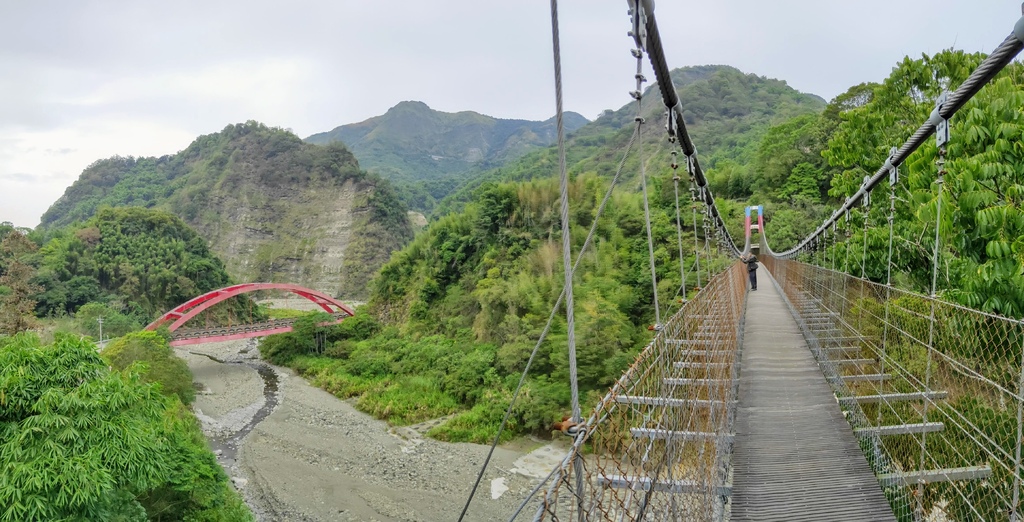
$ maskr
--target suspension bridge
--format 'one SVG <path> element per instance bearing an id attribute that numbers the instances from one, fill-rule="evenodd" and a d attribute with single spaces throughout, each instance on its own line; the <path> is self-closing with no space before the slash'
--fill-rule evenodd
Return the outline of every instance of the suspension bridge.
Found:
<path id="1" fill-rule="evenodd" d="M 1020 520 L 1024 429 L 1024 323 L 941 300 L 936 289 L 943 185 L 951 118 L 1024 49 L 1024 17 L 1017 21 L 1011 33 L 958 88 L 939 97 L 931 114 L 904 143 L 894 145 L 888 158 L 813 232 L 788 251 L 772 251 L 761 206 L 746 209 L 743 246 L 735 243 L 717 206 L 683 118 L 684 105 L 671 81 L 651 0 L 628 0 L 634 45 L 637 115 L 626 153 L 642 140 L 643 62 L 649 58 L 664 107 L 675 172 L 680 153 L 686 176 L 674 175 L 680 268 L 685 286 L 687 271 L 696 272 L 698 291 L 671 317 L 661 318 L 644 160 L 640 162 L 656 322 L 654 339 L 589 414 L 582 411 L 576 384 L 572 276 L 593 238 L 597 222 L 622 172 L 623 158 L 574 263 L 568 228 L 562 230 L 566 285 L 536 346 L 540 346 L 558 309 L 565 303 L 573 412 L 563 427 L 573 444 L 560 465 L 527 496 L 510 520 L 529 512 L 533 520 L 866 521 Z M 892 282 L 892 241 L 901 166 L 929 139 L 935 139 L 939 159 L 933 182 L 936 202 L 931 287 L 928 294 L 899 289 Z M 147 330 L 166 325 L 174 334 L 173 346 L 290 332 L 291 321 L 202 329 L 179 328 L 213 304 L 247 292 L 270 289 L 289 291 L 316 303 L 338 321 L 353 314 L 351 308 L 323 294 L 292 285 L 254 283 L 217 290 L 188 301 L 154 321 Z M 866 277 L 867 233 L 859 272 L 849 264 L 850 245 L 835 248 L 850 229 L 850 213 L 871 206 L 871 193 L 888 182 L 889 269 L 885 284 Z M 569 223 L 556 1 L 551 1 L 563 226 Z M 756 252 L 762 264 L 758 292 L 749 292 L 743 262 L 712 275 L 708 261 L 712 247 L 735 257 Z M 704 243 L 694 244 L 695 264 L 684 267 L 683 221 L 679 203 L 680 183 L 689 181 L 695 238 L 701 223 Z M 475 485 L 459 520 L 466 515 L 476 489 Z M 865 210 L 861 226 L 871 227 Z"/>
<path id="2" fill-rule="evenodd" d="M 594 227 L 573 263 L 569 240 L 557 8 L 551 1 L 560 162 L 565 288 L 551 315 L 565 302 L 573 414 L 562 426 L 573 444 L 560 465 L 527 496 L 510 520 L 531 512 L 533 520 L 879 521 L 1020 520 L 1024 417 L 1024 323 L 941 300 L 937 286 L 943 184 L 952 117 L 1019 54 L 1024 45 L 1024 16 L 1008 36 L 956 90 L 940 95 L 931 114 L 903 144 L 894 143 L 889 156 L 830 217 L 789 251 L 772 251 L 760 206 L 747 209 L 742 248 L 733 240 L 715 203 L 683 118 L 683 107 L 669 73 L 651 0 L 628 0 L 636 68 L 637 123 L 626 153 L 641 140 L 644 56 L 650 60 L 667 114 L 666 128 L 675 170 L 681 153 L 694 204 L 693 231 L 704 225 L 704 245 L 694 244 L 695 263 L 684 267 L 679 187 L 684 176 L 674 176 L 680 268 L 685 286 L 687 269 L 700 275 L 713 248 L 735 257 L 756 252 L 763 266 L 758 292 L 747 291 L 745 264 L 737 262 L 719 274 L 706 273 L 705 283 L 672 317 L 661 319 L 643 159 L 639 175 L 644 196 L 656 323 L 654 338 L 589 415 L 581 411 L 575 380 L 572 275 L 593 237 Z M 933 184 L 935 219 L 930 293 L 911 292 L 893 286 L 892 238 L 901 166 L 929 139 L 935 139 L 938 157 Z M 888 180 L 889 269 L 885 283 L 870 281 L 865 272 L 871 194 Z M 860 268 L 849 266 L 850 245 L 837 246 L 851 228 L 850 214 L 860 211 L 865 234 Z M 475 485 L 463 510 L 464 517 L 476 490 Z M 618 182 L 624 159 L 610 184 Z"/>

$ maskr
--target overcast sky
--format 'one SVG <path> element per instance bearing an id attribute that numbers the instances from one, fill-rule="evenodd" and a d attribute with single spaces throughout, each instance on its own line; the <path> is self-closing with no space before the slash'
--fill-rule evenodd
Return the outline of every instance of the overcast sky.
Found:
<path id="1" fill-rule="evenodd" d="M 548 0 L 298 0 L 289 2 L 258 0 L 130 0 L 124 1 L 0 0 L 0 220 L 30 227 L 92 161 L 114 155 L 158 156 L 183 150 L 195 137 L 250 119 L 289 129 L 303 137 L 380 114 L 402 100 L 420 100 L 441 111 L 471 110 L 502 118 L 546 119 L 555 113 Z M 670 67 L 726 63 L 747 72 L 784 80 L 796 89 L 830 99 L 859 82 L 884 80 L 899 59 L 949 48 L 990 52 L 1009 34 L 1020 15 L 1020 0 L 657 0 L 656 11 Z M 628 103 L 634 71 L 625 0 L 563 0 L 560 4 L 563 75 L 566 108 L 592 119 L 602 111 Z"/>

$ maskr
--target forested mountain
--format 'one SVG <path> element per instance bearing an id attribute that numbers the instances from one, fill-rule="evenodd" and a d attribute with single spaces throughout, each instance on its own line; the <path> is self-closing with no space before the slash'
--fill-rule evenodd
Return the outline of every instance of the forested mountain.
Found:
<path id="1" fill-rule="evenodd" d="M 456 412 L 456 416 L 430 433 L 444 439 L 486 441 L 492 437 L 561 288 L 562 273 L 556 150 L 546 149 L 532 153 L 467 185 L 438 212 L 436 221 L 388 262 L 374 281 L 368 314 L 337 328 L 323 328 L 329 346 L 321 350 L 297 337 L 270 338 L 261 349 L 273 361 L 291 365 L 339 397 L 358 396 L 357 407 L 401 425 Z M 673 71 L 688 124 L 724 216 L 738 239 L 744 204 L 765 204 L 772 246 L 781 251 L 806 235 L 887 156 L 888 148 L 906 138 L 932 110 L 937 93 L 960 84 L 982 57 L 946 50 L 935 56 L 901 62 L 884 84 L 858 84 L 826 105 L 817 97 L 797 93 L 782 83 L 717 65 Z M 675 196 L 667 144 L 661 125 L 663 108 L 656 96 L 645 96 L 643 114 L 647 121 L 642 145 L 625 163 L 626 178 L 601 219 L 594 221 L 597 204 L 632 133 L 636 104 L 606 113 L 574 134 L 568 143 L 573 253 L 580 252 L 586 228 L 596 223 L 596 236 L 576 275 L 576 326 L 579 384 L 591 406 L 652 335 L 648 329 L 655 322 L 642 201 L 639 191 L 639 158 L 646 160 L 651 200 L 651 221 L 662 317 L 673 312 L 683 296 L 675 226 Z M 1023 158 L 1015 144 L 1024 133 L 1020 112 L 1024 67 L 1014 64 L 955 118 L 944 202 L 941 288 L 945 296 L 976 307 L 1018 317 L 1024 313 L 1024 269 Z M 903 204 L 895 215 L 897 285 L 920 290 L 930 273 L 930 250 L 920 245 L 935 223 L 935 145 L 929 141 L 903 168 L 906 175 L 896 195 Z M 509 424 L 511 432 L 546 432 L 569 408 L 565 318 L 559 313 L 545 343 L 541 345 Z M 874 204 L 868 230 L 866 269 L 869 278 L 885 278 L 886 226 L 887 204 Z M 692 292 L 697 283 L 691 246 L 704 240 L 699 218 L 683 213 L 685 288 Z M 865 242 L 856 211 L 851 232 L 843 231 L 852 252 L 840 241 L 830 257 L 843 259 L 842 268 L 859 265 Z M 713 259 L 711 271 L 732 261 Z M 683 173 L 683 206 L 688 196 Z"/>
<path id="2" fill-rule="evenodd" d="M 228 126 L 221 132 L 202 136 L 178 154 L 156 158 L 115 157 L 94 162 L 42 217 L 41 227 L 48 230 L 90 219 L 101 207 L 139 206 L 163 209 L 178 215 L 198 231 L 225 262 L 229 273 L 239 281 L 276 280 L 301 284 L 346 297 L 363 297 L 368 279 L 394 250 L 412 238 L 405 209 L 388 182 L 361 170 L 354 156 L 341 144 L 322 146 L 308 144 L 286 131 L 251 122 Z"/>
<path id="3" fill-rule="evenodd" d="M 415 422 L 454 412 L 461 412 L 432 434 L 444 439 L 485 441 L 492 436 L 561 288 L 562 271 L 557 150 L 551 148 L 533 152 L 467 185 L 414 241 L 391 258 L 374 281 L 368 318 L 322 334 L 332 343 L 325 351 L 312 350 L 298 337 L 270 338 L 261 349 L 271 360 L 292 365 L 339 396 L 360 395 L 356 406 L 397 423 Z M 641 158 L 647 162 L 659 300 L 663 317 L 675 311 L 684 295 L 675 218 L 675 196 L 662 121 L 663 105 L 654 95 L 644 98 L 645 137 L 626 162 L 626 176 L 597 225 L 594 242 L 581 263 L 576 282 L 576 329 L 580 384 L 590 401 L 596 400 L 649 340 L 656 318 L 638 173 Z M 679 69 L 672 73 L 687 107 L 688 123 L 711 175 L 730 167 L 738 182 L 717 187 L 730 198 L 775 197 L 780 188 L 757 183 L 759 169 L 772 158 L 765 137 L 777 127 L 788 130 L 795 118 L 817 122 L 825 105 L 820 98 L 796 92 L 782 82 L 745 74 L 724 65 Z M 602 197 L 631 136 L 637 106 L 631 104 L 607 113 L 574 133 L 568 143 L 573 253 L 579 252 Z M 565 319 L 560 313 L 535 360 L 522 398 L 511 421 L 511 430 L 544 432 L 569 409 Z M 687 210 L 683 232 L 685 288 L 690 294 L 698 284 L 693 246 L 705 239 L 699 223 L 695 236 L 685 181 L 681 202 Z M 721 198 L 719 207 L 741 227 L 742 202 Z M 730 262 L 726 257 L 701 258 L 702 280 Z M 811 161 L 818 150 L 801 151 L 800 156 L 777 158 L 777 162 Z M 820 205 L 821 195 L 816 186 L 812 201 Z M 805 126 L 797 125 L 799 138 L 803 140 Z"/>
<path id="4" fill-rule="evenodd" d="M 421 210 L 429 210 L 435 200 L 441 199 L 472 174 L 509 162 L 532 150 L 554 144 L 556 137 L 555 118 L 539 121 L 495 118 L 470 111 L 451 113 L 436 111 L 419 101 L 404 101 L 391 108 L 384 114 L 356 123 L 339 126 L 330 131 L 309 136 L 307 142 L 319 144 L 342 142 L 351 150 L 364 168 L 394 182 L 404 191 L 412 206 Z M 565 131 L 572 132 L 589 121 L 577 113 L 567 112 L 564 116 Z"/>
<path id="5" fill-rule="evenodd" d="M 721 65 L 708 65 L 676 69 L 670 72 L 683 106 L 688 131 L 697 145 L 700 159 L 715 195 L 731 199 L 744 199 L 752 195 L 760 177 L 756 163 L 772 160 L 759 154 L 763 139 L 772 127 L 802 116 L 814 119 L 826 106 L 819 96 L 797 92 L 782 81 L 744 73 L 732 67 Z M 633 101 L 616 110 L 608 110 L 593 122 L 576 131 L 567 141 L 568 162 L 571 173 L 593 172 L 602 176 L 611 176 L 617 164 L 616 154 L 624 148 L 632 133 L 633 121 L 637 114 L 637 104 Z M 528 154 L 520 160 L 492 171 L 469 182 L 440 206 L 436 214 L 441 215 L 471 199 L 476 187 L 488 181 L 523 180 L 555 175 L 558 163 L 556 149 L 550 148 Z M 665 110 L 656 86 L 649 86 L 643 97 L 641 113 L 645 120 L 642 156 L 648 160 L 648 168 L 668 169 L 670 146 L 664 134 Z M 635 159 L 627 164 L 626 173 L 634 173 L 638 170 Z M 680 164 L 686 164 L 680 155 Z"/>
<path id="6" fill-rule="evenodd" d="M 163 211 L 133 207 L 101 209 L 95 216 L 84 223 L 58 231 L 38 252 L 38 273 L 30 281 L 43 289 L 38 296 L 36 310 L 39 316 L 56 316 L 76 313 L 84 305 L 93 302 L 113 305 L 112 317 L 108 317 L 108 334 L 119 335 L 115 312 L 122 312 L 136 319 L 139 328 L 161 313 L 198 295 L 233 284 L 222 263 L 208 248 L 205 240 L 179 218 Z"/>

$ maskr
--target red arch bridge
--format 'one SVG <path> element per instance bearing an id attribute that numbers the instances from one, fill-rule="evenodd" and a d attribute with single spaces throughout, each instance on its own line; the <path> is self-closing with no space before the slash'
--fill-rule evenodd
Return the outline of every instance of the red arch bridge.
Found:
<path id="1" fill-rule="evenodd" d="M 283 319 L 260 323 L 206 328 L 180 328 L 187 322 L 205 310 L 221 302 L 236 296 L 262 290 L 276 290 L 290 292 L 313 302 L 334 318 L 330 324 L 337 324 L 346 318 L 354 315 L 354 311 L 347 305 L 321 292 L 296 285 L 283 283 L 246 283 L 215 290 L 194 298 L 167 312 L 147 326 L 145 330 L 155 330 L 166 325 L 172 334 L 171 346 L 182 346 L 202 343 L 223 341 L 265 336 L 292 331 L 295 319 Z"/>

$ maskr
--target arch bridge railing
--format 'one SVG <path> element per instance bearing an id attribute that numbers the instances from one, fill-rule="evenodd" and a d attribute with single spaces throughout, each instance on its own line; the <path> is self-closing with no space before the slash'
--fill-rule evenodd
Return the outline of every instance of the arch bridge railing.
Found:
<path id="1" fill-rule="evenodd" d="M 285 319 L 256 324 L 186 329 L 181 327 L 205 310 L 234 297 L 252 292 L 272 290 L 289 292 L 309 300 L 334 317 L 335 323 L 354 315 L 354 310 L 347 305 L 324 293 L 296 285 L 284 283 L 245 283 L 212 291 L 196 297 L 167 312 L 146 326 L 145 330 L 154 330 L 166 326 L 172 335 L 171 345 L 176 346 L 206 342 L 229 340 L 268 335 L 291 331 L 294 320 Z"/>

